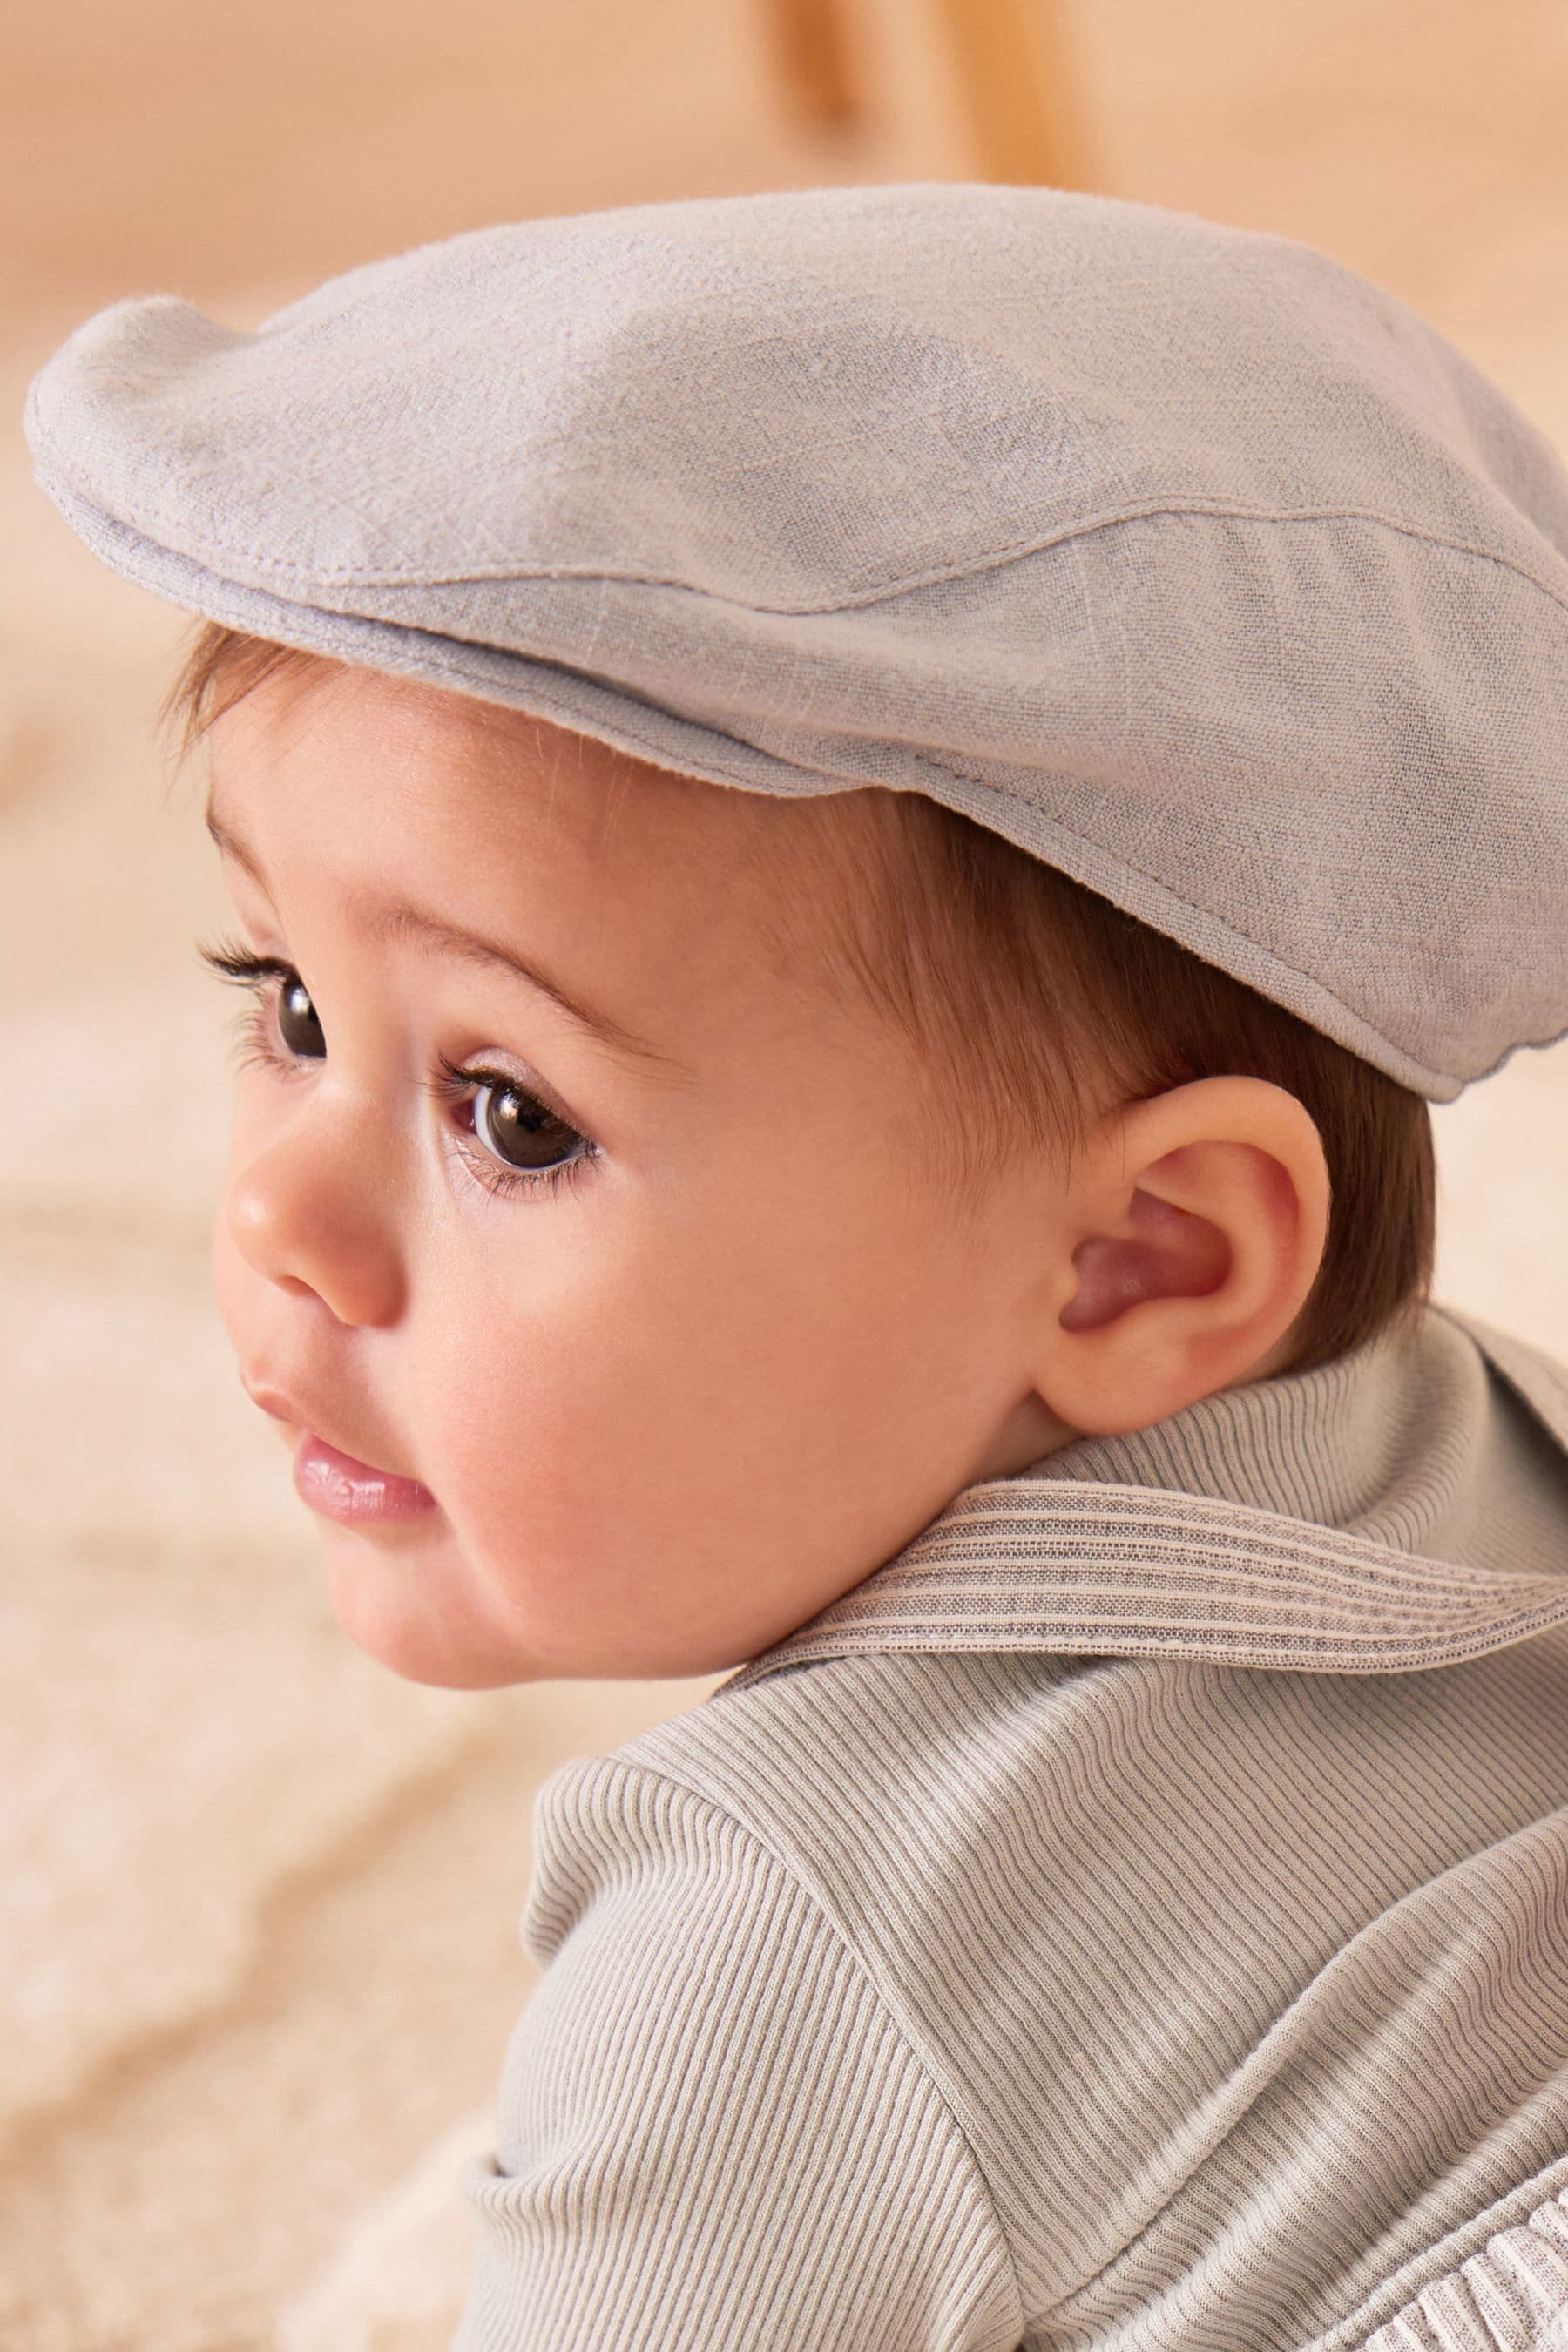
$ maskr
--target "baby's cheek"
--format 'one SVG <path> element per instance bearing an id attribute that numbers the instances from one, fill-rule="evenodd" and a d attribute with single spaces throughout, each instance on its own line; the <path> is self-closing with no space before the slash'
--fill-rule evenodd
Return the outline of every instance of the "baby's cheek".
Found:
<path id="1" fill-rule="evenodd" d="M 501 1573 L 511 1560 L 522 1567 L 565 1555 L 585 1541 L 623 1486 L 616 1466 L 617 1451 L 638 1444 L 639 1431 L 617 1386 L 614 1353 L 568 1344 L 564 1338 L 538 1328 L 509 1329 L 493 1322 L 488 1332 L 427 1384 L 417 1444 L 421 1474 L 469 1545 Z"/>
<path id="2" fill-rule="evenodd" d="M 421 1339 L 416 1465 L 447 1514 L 469 1587 L 480 1599 L 500 1645 L 577 1673 L 702 1673 L 752 1654 L 875 1563 L 861 1520 L 862 1419 L 877 1423 L 885 1347 L 863 1332 L 856 1307 L 869 1284 L 837 1255 L 825 1273 L 819 1217 L 792 1257 L 782 1234 L 710 1203 L 706 1218 L 583 1221 L 571 1234 L 524 1219 L 515 1257 L 419 1287 L 432 1321 Z"/>
<path id="3" fill-rule="evenodd" d="M 482 1619 L 494 1659 L 510 1659 L 516 1675 L 678 1673 L 702 1670 L 687 1663 L 690 1627 L 706 1622 L 709 1589 L 733 1583 L 733 1552 L 712 1537 L 723 1521 L 722 1442 L 628 1380 L 625 1364 L 609 1351 L 570 1350 L 547 1360 L 535 1346 L 520 1363 L 495 1353 L 461 1399 L 441 1398 L 422 1464 L 447 1517 L 462 1571 L 450 1583 L 449 1606 Z"/>

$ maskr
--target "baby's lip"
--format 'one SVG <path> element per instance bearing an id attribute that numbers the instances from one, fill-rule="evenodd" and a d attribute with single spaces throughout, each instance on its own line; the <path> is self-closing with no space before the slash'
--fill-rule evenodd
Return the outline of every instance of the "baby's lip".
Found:
<path id="1" fill-rule="evenodd" d="M 390 1486 L 428 1492 L 408 1475 L 366 1458 L 358 1446 L 340 1442 L 340 1433 L 331 1432 L 311 1406 L 273 1381 L 252 1377 L 241 1370 L 240 1381 L 250 1400 L 268 1415 L 300 1431 L 308 1444 L 312 1439 L 369 1479 L 381 1479 Z"/>
<path id="2" fill-rule="evenodd" d="M 316 1512 L 341 1524 L 358 1528 L 384 1527 L 420 1518 L 436 1507 L 433 1496 L 421 1483 L 381 1471 L 342 1453 L 317 1435 L 307 1434 L 295 1457 L 294 1483 L 300 1498 Z"/>

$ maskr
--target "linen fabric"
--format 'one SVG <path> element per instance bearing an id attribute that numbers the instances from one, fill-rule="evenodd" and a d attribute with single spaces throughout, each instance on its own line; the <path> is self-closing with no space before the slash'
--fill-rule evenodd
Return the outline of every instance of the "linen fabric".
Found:
<path id="1" fill-rule="evenodd" d="M 124 574 L 196 613 L 286 642 L 520 708 L 710 782 L 787 795 L 878 786 L 927 793 L 1062 869 L 1430 1097 L 1447 1100 L 1516 1049 L 1568 1029 L 1568 481 L 1537 433 L 1461 355 L 1394 299 L 1304 246 L 1102 197 L 980 183 L 795 191 L 616 209 L 492 227 L 350 271 L 243 333 L 165 294 L 120 301 L 74 332 L 31 386 L 26 421 L 40 480 L 89 545 Z"/>
<path id="2" fill-rule="evenodd" d="M 493 2158 L 466 2168 L 479 2250 L 456 2352 L 1528 2352 L 1568 2344 L 1568 1371 L 1531 1349 L 1441 1308 L 1321 1369 L 1223 1391 L 1140 1433 L 1079 1440 L 1022 1475 L 971 1487 L 900 1557 L 677 1718 L 611 1754 L 567 1765 L 542 1790 L 524 1939 L 544 1969 L 509 2049 Z"/>

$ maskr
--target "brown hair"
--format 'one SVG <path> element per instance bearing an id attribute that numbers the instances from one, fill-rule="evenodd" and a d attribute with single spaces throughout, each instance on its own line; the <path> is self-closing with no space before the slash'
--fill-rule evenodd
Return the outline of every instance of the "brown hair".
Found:
<path id="1" fill-rule="evenodd" d="M 843 974 L 915 1036 L 940 1087 L 947 1120 L 933 1121 L 932 1147 L 957 1187 L 1031 1141 L 1071 1156 L 1097 1108 L 1145 1098 L 1204 1076 L 1247 1074 L 1274 1083 L 1299 1098 L 1319 1129 L 1331 1187 L 1329 1227 L 1321 1267 L 1297 1323 L 1289 1370 L 1299 1372 L 1332 1360 L 1415 1315 L 1430 1292 L 1435 1243 L 1436 1179 L 1427 1102 L 1300 1019 L 985 827 L 920 793 L 861 789 L 831 798 L 854 803 L 854 872 L 839 851 L 837 878 L 847 918 L 828 949 Z M 238 699 L 280 670 L 316 667 L 321 657 L 209 623 L 203 625 L 163 708 L 187 750 Z"/>

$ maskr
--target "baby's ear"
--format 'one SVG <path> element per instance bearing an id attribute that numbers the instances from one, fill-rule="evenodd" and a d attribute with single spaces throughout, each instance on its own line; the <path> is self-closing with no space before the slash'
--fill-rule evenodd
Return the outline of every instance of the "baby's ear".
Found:
<path id="1" fill-rule="evenodd" d="M 1041 1333 L 1039 1392 L 1051 1412 L 1087 1434 L 1111 1434 L 1144 1427 L 1213 1392 L 1281 1369 L 1289 1360 L 1290 1335 L 1316 1280 L 1327 1238 L 1330 1180 L 1318 1129 L 1297 1097 L 1262 1079 L 1226 1076 L 1194 1082 L 1115 1113 L 1092 1139 L 1069 1198 L 1067 1255 L 1056 1294 L 1053 1328 Z"/>

